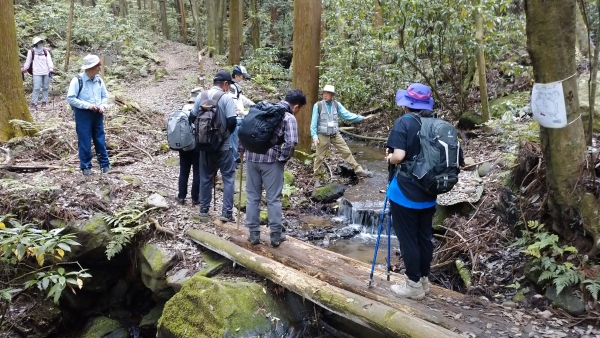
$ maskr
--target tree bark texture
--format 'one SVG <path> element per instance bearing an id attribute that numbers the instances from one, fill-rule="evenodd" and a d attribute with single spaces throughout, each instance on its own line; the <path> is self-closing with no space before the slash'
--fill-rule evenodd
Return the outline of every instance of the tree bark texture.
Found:
<path id="1" fill-rule="evenodd" d="M 320 60 L 320 29 L 322 4 L 320 1 L 306 0 L 294 0 L 294 7 L 293 65 L 293 88 L 299 89 L 303 91 L 307 97 L 307 104 L 300 111 L 297 116 L 299 128 L 299 141 L 298 148 L 303 151 L 310 151 L 311 145 L 310 129 L 311 115 L 313 105 L 317 102 L 319 94 L 319 72 L 318 68 Z"/>
<path id="2" fill-rule="evenodd" d="M 137 0 L 138 11 L 139 10 L 143 9 L 142 8 L 142 5 L 141 0 Z"/>
<path id="3" fill-rule="evenodd" d="M 69 62 L 70 58 L 71 45 L 72 35 L 72 27 L 74 8 L 74 0 L 70 0 L 70 4 L 68 21 L 67 34 L 67 41 L 65 57 L 64 71 L 68 71 Z"/>
<path id="4" fill-rule="evenodd" d="M 180 14 L 180 20 L 181 36 L 183 40 L 183 43 L 186 44 L 187 42 L 187 28 L 186 13 L 185 4 L 184 0 L 178 0 L 179 4 Z"/>
<path id="5" fill-rule="evenodd" d="M 596 33 L 595 42 L 595 48 L 593 54 L 593 59 L 591 60 L 591 64 L 590 73 L 591 71 L 590 80 L 588 85 L 589 91 L 589 101 L 590 109 L 589 118 L 587 122 L 586 137 L 586 143 L 588 146 L 592 146 L 593 131 L 593 127 L 595 115 L 595 98 L 597 87 L 597 75 L 599 63 L 600 47 L 600 25 L 599 25 Z M 598 12 L 596 13 L 600 18 L 600 0 L 597 0 L 597 8 Z"/>
<path id="6" fill-rule="evenodd" d="M 187 233 L 194 241 L 245 267 L 328 310 L 333 312 L 347 319 L 368 327 L 392 337 L 409 337 L 422 338 L 438 337 L 459 338 L 458 334 L 445 329 L 411 315 L 345 290 L 309 276 L 285 265 L 242 248 L 217 236 L 201 230 L 192 230 Z"/>
<path id="7" fill-rule="evenodd" d="M 166 5 L 165 0 L 159 0 L 160 13 L 161 17 L 162 27 L 162 31 L 164 36 L 168 41 L 169 37 L 169 31 L 167 17 Z"/>
<path id="8" fill-rule="evenodd" d="M 120 16 L 124 18 L 128 15 L 128 5 L 127 0 L 120 0 Z"/>
<path id="9" fill-rule="evenodd" d="M 277 41 L 278 43 L 278 36 L 277 31 L 275 28 L 278 18 L 278 9 L 275 4 L 270 9 L 270 32 L 271 42 L 274 46 L 278 46 Z"/>
<path id="10" fill-rule="evenodd" d="M 218 4 L 217 20 L 216 25 L 217 47 L 217 51 L 218 55 L 223 55 L 225 50 L 225 33 L 224 29 L 225 27 L 224 23 L 226 18 L 227 7 L 228 1 L 226 0 L 218 0 L 219 6 Z"/>
<path id="11" fill-rule="evenodd" d="M 551 129 L 540 127 L 540 137 L 544 159 L 547 167 L 546 178 L 549 188 L 548 209 L 553 219 L 553 229 L 567 237 L 571 236 L 570 225 L 577 218 L 581 195 L 579 183 L 583 170 L 585 144 L 582 121 L 580 116 L 577 87 L 575 56 L 575 25 L 577 10 L 575 0 L 527 0 L 525 4 L 527 41 L 528 51 L 532 60 L 535 83 L 549 83 L 568 79 L 562 83 L 564 92 L 568 123 L 565 128 Z"/>
<path id="12" fill-rule="evenodd" d="M 239 64 L 241 60 L 242 44 L 242 40 L 243 8 L 244 4 L 243 0 L 230 0 L 229 21 L 229 50 L 228 61 L 229 65 Z"/>
<path id="13" fill-rule="evenodd" d="M 0 1 L 0 19 L 0 41 L 3 51 L 0 55 L 0 67 L 2 76 L 0 78 L 0 142 L 5 142 L 14 137 L 23 135 L 20 130 L 11 128 L 9 121 L 14 119 L 32 122 L 32 117 L 29 111 L 25 97 L 22 77 L 20 73 L 20 68 L 19 51 L 17 42 L 13 2 L 11 1 Z"/>
<path id="14" fill-rule="evenodd" d="M 383 10 L 380 3 L 380 0 L 374 0 L 374 12 L 375 18 L 374 23 L 375 27 L 382 27 L 383 25 Z"/>
<path id="15" fill-rule="evenodd" d="M 207 38 L 208 56 L 212 57 L 217 54 L 217 34 L 216 36 L 217 28 L 217 15 L 219 6 L 218 5 L 219 0 L 215 0 L 211 1 L 207 1 L 207 8 L 206 6 L 207 14 Z"/>
<path id="16" fill-rule="evenodd" d="M 484 38 L 483 17 L 481 14 L 481 9 L 479 6 L 476 10 L 476 40 L 478 45 L 477 52 L 477 60 L 479 80 L 480 97 L 481 101 L 482 117 L 484 122 L 487 122 L 489 119 L 489 110 L 487 89 L 486 70 L 485 53 Z"/>
<path id="17" fill-rule="evenodd" d="M 200 23 L 200 19 L 201 15 L 200 16 L 199 7 L 200 7 L 198 4 L 199 0 L 190 0 L 192 11 L 194 23 L 194 27 L 196 35 L 196 45 L 198 50 L 201 50 L 203 46 L 203 38 L 202 31 Z"/>
<path id="18" fill-rule="evenodd" d="M 258 10 L 258 0 L 250 0 L 251 25 L 251 43 L 254 50 L 260 48 L 260 22 Z"/>

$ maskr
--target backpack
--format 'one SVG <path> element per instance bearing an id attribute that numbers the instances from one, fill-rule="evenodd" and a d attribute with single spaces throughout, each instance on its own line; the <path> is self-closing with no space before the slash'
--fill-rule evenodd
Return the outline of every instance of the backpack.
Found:
<path id="1" fill-rule="evenodd" d="M 27 71 L 31 76 L 33 72 L 33 61 L 36 54 L 35 53 L 34 49 L 31 49 L 32 56 L 31 61 L 31 62 L 27 70 Z M 44 47 L 43 52 L 45 57 L 46 56 L 47 58 L 48 52 Z"/>
<path id="2" fill-rule="evenodd" d="M 274 104 L 264 101 L 251 107 L 248 114 L 244 119 L 238 131 L 239 140 L 244 148 L 254 153 L 261 154 L 265 154 L 272 147 L 277 144 L 273 137 L 276 129 L 284 119 L 287 110 L 282 104 Z"/>
<path id="3" fill-rule="evenodd" d="M 437 195 L 445 193 L 451 190 L 458 181 L 460 148 L 457 132 L 453 125 L 443 120 L 436 118 L 422 118 L 416 114 L 409 115 L 416 119 L 421 126 L 419 134 L 421 149 L 419 154 L 411 160 L 407 161 L 400 166 L 398 174 L 412 179 L 426 192 L 432 195 Z"/>
<path id="4" fill-rule="evenodd" d="M 218 102 L 225 93 L 221 91 L 215 94 L 213 98 L 209 100 L 208 91 L 205 91 L 200 94 L 200 109 L 197 118 L 195 119 L 196 141 L 198 150 L 206 152 L 214 152 L 219 150 L 223 143 L 226 137 L 226 126 L 221 121 L 220 112 L 218 108 Z"/>
<path id="5" fill-rule="evenodd" d="M 239 99 L 241 94 L 241 90 L 238 84 L 234 82 L 231 85 L 230 89 L 230 93 L 233 94 L 233 95 L 235 99 Z M 235 90 L 234 88 L 235 86 Z"/>
<path id="6" fill-rule="evenodd" d="M 188 120 L 189 115 L 189 111 L 177 110 L 179 111 L 172 112 L 167 118 L 167 139 L 170 149 L 178 151 L 190 151 L 196 149 L 196 140 L 194 131 Z"/>

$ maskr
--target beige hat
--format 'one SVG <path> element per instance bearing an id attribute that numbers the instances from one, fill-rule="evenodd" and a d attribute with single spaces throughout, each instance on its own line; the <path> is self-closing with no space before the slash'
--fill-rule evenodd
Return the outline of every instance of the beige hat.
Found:
<path id="1" fill-rule="evenodd" d="M 96 55 L 90 54 L 86 56 L 85 56 L 83 60 L 83 64 L 81 68 L 82 70 L 86 70 L 91 68 L 95 66 L 100 62 L 100 58 Z"/>
<path id="2" fill-rule="evenodd" d="M 327 92 L 329 92 L 335 94 L 335 87 L 332 85 L 325 85 L 323 89 L 322 90 L 322 91 Z"/>
<path id="3" fill-rule="evenodd" d="M 35 46 L 38 42 L 43 41 L 45 40 L 39 37 L 34 37 L 32 40 L 32 46 Z"/>
<path id="4" fill-rule="evenodd" d="M 201 87 L 196 87 L 190 91 L 190 97 L 188 100 L 189 103 L 194 103 L 199 93 L 203 91 L 203 88 Z"/>

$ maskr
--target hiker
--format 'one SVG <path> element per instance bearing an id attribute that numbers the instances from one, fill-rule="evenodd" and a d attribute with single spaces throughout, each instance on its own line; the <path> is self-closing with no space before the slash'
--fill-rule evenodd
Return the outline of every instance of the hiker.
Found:
<path id="1" fill-rule="evenodd" d="M 203 223 L 209 220 L 209 210 L 212 197 L 213 181 L 218 169 L 220 170 L 223 183 L 223 200 L 220 220 L 224 222 L 235 222 L 232 213 L 233 206 L 234 188 L 235 165 L 230 147 L 230 136 L 236 126 L 235 104 L 233 98 L 228 94 L 233 80 L 229 71 L 219 70 L 213 80 L 213 87 L 199 94 L 191 111 L 189 120 L 191 125 L 195 123 L 198 142 L 200 169 L 200 219 Z M 211 111 L 215 120 L 207 123 L 206 118 L 210 117 Z M 206 134 L 209 130 L 211 135 Z"/>
<path id="2" fill-rule="evenodd" d="M 83 175 L 92 175 L 92 151 L 91 146 L 93 141 L 98 162 L 102 173 L 108 173 L 110 169 L 110 165 L 105 141 L 104 120 L 104 114 L 108 107 L 108 93 L 104 83 L 99 74 L 101 67 L 101 63 L 100 58 L 96 55 L 87 55 L 83 60 L 83 64 L 81 68 L 83 72 L 71 80 L 67 95 L 67 101 L 71 106 L 74 112 L 77 136 L 78 138 L 78 152 L 80 161 L 80 165 Z"/>
<path id="3" fill-rule="evenodd" d="M 192 171 L 192 179 L 191 198 L 193 206 L 200 204 L 200 200 L 199 189 L 200 185 L 199 170 L 200 163 L 199 162 L 199 149 L 187 150 L 179 150 L 180 166 L 178 182 L 178 192 L 177 199 L 178 203 L 182 205 L 185 203 L 185 199 L 187 195 L 189 175 Z M 191 111 L 198 95 L 199 89 L 197 87 L 191 91 L 191 95 L 186 104 L 182 107 L 182 111 Z"/>
<path id="4" fill-rule="evenodd" d="M 339 132 L 338 117 L 353 122 L 358 122 L 370 119 L 370 116 L 364 117 L 350 112 L 340 103 L 334 99 L 335 95 L 335 87 L 331 85 L 326 85 L 322 91 L 323 100 L 318 102 L 313 106 L 310 130 L 312 139 L 316 149 L 316 154 L 313 171 L 313 176 L 315 183 L 315 188 L 321 185 L 319 174 L 327 150 L 330 143 L 340 152 L 344 160 L 352 166 L 357 176 L 362 177 L 372 177 L 372 173 L 364 169 L 357 163 L 345 141 Z"/>
<path id="5" fill-rule="evenodd" d="M 31 110 L 36 110 L 40 89 L 42 92 L 42 101 L 41 108 L 44 109 L 47 107 L 49 88 L 51 78 L 54 72 L 54 67 L 50 53 L 44 46 L 44 40 L 36 36 L 32 41 L 32 48 L 28 51 L 26 60 L 22 70 L 21 71 L 23 74 L 27 72 L 33 76 L 33 89 L 30 107 Z"/>
<path id="6" fill-rule="evenodd" d="M 435 114 L 433 110 L 434 100 L 431 96 L 431 90 L 428 86 L 418 83 L 413 83 L 405 90 L 398 90 L 396 97 L 397 106 L 403 107 L 406 114 L 396 120 L 388 138 L 386 151 L 388 164 L 397 166 L 396 174 L 389 184 L 387 195 L 391 205 L 392 226 L 399 241 L 405 268 L 405 284 L 391 285 L 391 290 L 399 296 L 420 300 L 430 291 L 428 278 L 433 254 L 432 231 L 432 220 L 435 212 L 436 196 L 425 189 L 410 175 L 401 174 L 416 165 L 414 159 L 422 152 L 420 140 L 421 126 L 425 119 L 435 119 Z M 458 152 L 459 163 L 463 163 L 462 152 Z M 458 166 L 454 155 L 455 170 L 458 174 Z M 458 138 L 453 141 L 458 143 Z"/>
<path id="7" fill-rule="evenodd" d="M 298 113 L 301 107 L 305 105 L 307 100 L 303 92 L 296 89 L 288 91 L 284 100 L 275 105 L 274 109 L 278 111 L 284 110 L 284 115 L 279 125 L 274 128 L 271 144 L 275 144 L 263 154 L 255 153 L 244 149 L 243 144 L 239 144 L 240 156 L 247 161 L 246 178 L 246 192 L 247 196 L 246 215 L 246 225 L 249 229 L 248 241 L 253 245 L 260 244 L 260 202 L 264 185 L 266 195 L 271 245 L 276 248 L 285 240 L 285 236 L 282 232 L 282 210 L 281 197 L 284 181 L 284 164 L 294 155 L 294 149 L 298 142 L 298 125 L 294 115 Z"/>
<path id="8" fill-rule="evenodd" d="M 244 107 L 248 107 L 255 104 L 252 100 L 248 99 L 242 92 L 242 83 L 245 79 L 249 79 L 251 77 L 244 66 L 234 65 L 232 72 L 233 82 L 230 88 L 230 92 L 236 105 L 237 122 L 235 131 L 232 134 L 230 138 L 232 152 L 236 163 L 240 163 L 240 158 L 238 152 L 238 145 L 239 141 L 238 136 L 238 131 L 244 116 Z"/>

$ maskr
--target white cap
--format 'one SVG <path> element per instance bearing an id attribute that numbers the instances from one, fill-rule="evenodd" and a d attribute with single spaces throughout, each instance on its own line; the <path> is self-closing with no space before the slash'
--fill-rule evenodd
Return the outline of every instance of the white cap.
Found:
<path id="1" fill-rule="evenodd" d="M 323 89 L 322 90 L 322 91 L 327 92 L 329 92 L 335 94 L 335 87 L 331 85 L 325 85 Z"/>
<path id="2" fill-rule="evenodd" d="M 32 40 L 32 45 L 35 46 L 38 42 L 43 41 L 43 39 L 39 37 L 34 37 Z"/>
<path id="3" fill-rule="evenodd" d="M 96 55 L 90 54 L 86 56 L 85 56 L 83 60 L 83 64 L 81 68 L 83 70 L 85 70 L 91 68 L 95 66 L 100 62 L 100 58 Z"/>

